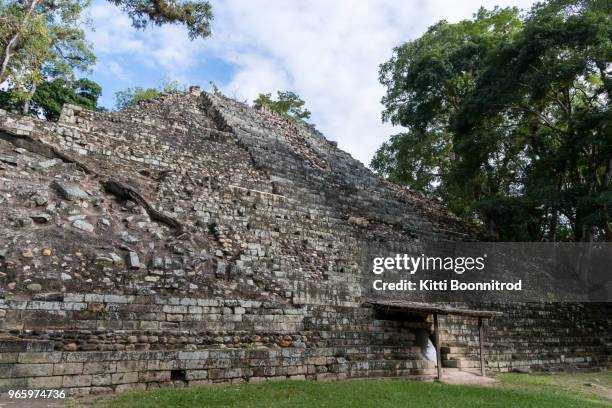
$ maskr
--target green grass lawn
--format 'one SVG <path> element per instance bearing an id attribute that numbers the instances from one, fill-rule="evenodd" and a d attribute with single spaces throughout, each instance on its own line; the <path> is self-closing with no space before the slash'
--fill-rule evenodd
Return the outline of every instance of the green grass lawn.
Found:
<path id="1" fill-rule="evenodd" d="M 535 375 L 505 374 L 497 377 L 507 389 L 528 389 L 533 391 L 554 392 L 575 395 L 588 400 L 596 400 L 607 401 L 610 405 L 612 402 L 612 372 L 596 372 L 592 373 L 579 373 L 551 375 Z"/>
<path id="2" fill-rule="evenodd" d="M 503 383 L 498 387 L 463 386 L 398 380 L 374 380 L 331 382 L 298 381 L 270 382 L 260 384 L 222 385 L 203 388 L 181 389 L 176 390 L 168 389 L 153 391 L 122 394 L 98 403 L 94 407 L 130 408 L 143 407 L 185 408 L 222 407 L 257 407 L 268 408 L 281 407 L 302 408 L 371 407 L 375 408 L 398 407 L 441 408 L 589 408 L 612 407 L 611 403 L 592 395 L 563 388 L 550 383 L 542 384 L 540 380 L 519 380 L 517 375 L 502 377 Z"/>

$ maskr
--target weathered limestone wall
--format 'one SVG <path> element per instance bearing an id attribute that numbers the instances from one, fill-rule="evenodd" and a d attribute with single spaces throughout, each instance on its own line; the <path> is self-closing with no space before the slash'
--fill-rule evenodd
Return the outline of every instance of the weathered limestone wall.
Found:
<path id="1" fill-rule="evenodd" d="M 22 310 L 23 326 L 18 339 L 0 341 L 0 378 L 2 389 L 29 388 L 66 388 L 69 392 L 80 394 L 221 382 L 260 381 L 267 378 L 298 379 L 339 379 L 351 377 L 420 375 L 431 373 L 432 364 L 423 360 L 419 348 L 412 346 L 414 338 L 412 329 L 426 326 L 422 323 L 376 321 L 368 311 L 355 308 L 313 307 L 286 309 L 255 301 L 190 298 L 139 298 L 131 296 L 88 294 L 65 294 L 63 300 L 19 302 L 2 302 L 2 307 Z M 50 316 L 56 316 L 56 322 L 72 321 L 61 329 L 51 329 Z M 23 340 L 29 335 L 36 335 L 37 340 Z M 42 325 L 48 326 L 45 330 L 33 329 Z"/>
<path id="2" fill-rule="evenodd" d="M 610 330 L 612 318 L 612 304 L 576 304 L 543 303 L 539 304 L 513 304 L 511 309 L 506 305 L 481 305 L 489 310 L 504 311 L 504 316 L 495 318 L 485 323 L 486 370 L 497 372 L 519 371 L 523 372 L 553 369 L 578 369 L 590 367 L 608 367 L 612 361 L 612 331 Z M 478 323 L 476 318 L 447 316 L 441 319 L 443 349 L 442 354 L 445 366 L 479 371 Z"/>
<path id="3" fill-rule="evenodd" d="M 82 393 L 164 386 L 180 386 L 223 381 L 256 381 L 265 378 L 332 378 L 423 375 L 433 374 L 433 364 L 424 359 L 415 339 L 417 330 L 432 331 L 424 315 L 396 321 L 362 307 L 361 276 L 370 270 L 362 250 L 377 242 L 401 251 L 427 241 L 477 239 L 478 233 L 452 216 L 439 205 L 381 180 L 310 127 L 194 88 L 186 94 L 168 94 L 122 112 L 97 113 L 66 106 L 59 123 L 37 121 L 0 111 L 0 391 L 20 387 L 56 387 Z M 569 321 L 567 312 L 551 305 L 530 305 L 491 323 L 493 349 L 502 356 L 490 359 L 489 368 L 497 370 L 536 365 L 563 366 L 560 355 L 574 355 L 557 340 L 564 330 L 575 334 L 572 345 L 576 350 L 600 337 L 604 342 L 587 350 L 593 364 L 605 363 L 611 321 L 582 314 Z M 446 346 L 465 349 L 449 350 L 449 361 L 473 352 L 473 322 L 448 320 Z M 150 209 L 132 200 L 119 199 L 104 187 L 109 179 L 131 186 L 147 201 Z M 154 217 L 153 209 L 181 224 L 180 230 Z M 549 321 L 558 321 L 558 330 L 535 331 Z"/>

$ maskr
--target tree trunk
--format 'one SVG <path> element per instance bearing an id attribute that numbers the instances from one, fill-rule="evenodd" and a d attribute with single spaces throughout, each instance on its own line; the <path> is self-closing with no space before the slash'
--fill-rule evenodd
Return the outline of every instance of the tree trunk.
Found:
<path id="1" fill-rule="evenodd" d="M 608 215 L 608 207 L 605 203 L 603 207 L 604 225 L 606 236 L 606 242 L 612 242 L 612 222 L 610 222 Z M 612 156 L 608 161 L 606 165 L 606 173 L 604 178 L 603 189 L 605 190 L 609 188 L 612 181 Z M 612 252 L 612 248 L 610 248 L 611 253 Z"/>
<path id="2" fill-rule="evenodd" d="M 30 110 L 31 101 L 36 91 L 36 84 L 33 84 L 32 87 L 31 91 L 28 93 L 23 105 L 23 113 L 24 115 L 28 115 Z"/>
<path id="3" fill-rule="evenodd" d="M 553 208 L 552 210 L 550 222 L 549 227 L 549 234 L 548 241 L 551 242 L 556 242 L 557 240 L 557 234 L 558 216 L 558 212 L 556 208 Z"/>
<path id="4" fill-rule="evenodd" d="M 27 5 L 28 9 L 19 26 L 15 31 L 11 37 L 2 51 L 2 63 L 0 67 L 0 83 L 4 82 L 7 78 L 8 63 L 9 63 L 11 56 L 11 51 L 15 46 L 22 32 L 27 24 L 30 17 L 33 11 L 36 6 L 41 0 L 29 0 L 29 2 Z"/>

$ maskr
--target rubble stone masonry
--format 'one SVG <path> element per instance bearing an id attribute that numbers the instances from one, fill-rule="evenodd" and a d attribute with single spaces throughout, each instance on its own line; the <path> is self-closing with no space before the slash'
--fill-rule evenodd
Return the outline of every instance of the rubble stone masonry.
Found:
<path id="1" fill-rule="evenodd" d="M 308 125 L 216 95 L 205 93 L 194 87 L 189 92 L 166 94 L 120 112 L 92 112 L 66 105 L 58 124 L 0 112 L 0 389 L 59 388 L 81 394 L 223 382 L 262 381 L 272 379 L 339 379 L 357 377 L 420 377 L 433 375 L 436 365 L 423 356 L 420 334 L 431 334 L 431 317 L 417 314 L 394 318 L 362 306 L 361 277 L 370 270 L 363 250 L 375 242 L 401 252 L 427 242 L 480 239 L 479 231 L 448 213 L 441 205 L 381 179 Z M 610 305 L 564 305 L 544 303 L 517 305 L 511 310 L 490 304 L 506 313 L 487 324 L 487 366 L 491 371 L 607 366 L 610 360 Z M 477 360 L 475 320 L 448 317 L 442 321 L 445 364 L 469 370 Z"/>

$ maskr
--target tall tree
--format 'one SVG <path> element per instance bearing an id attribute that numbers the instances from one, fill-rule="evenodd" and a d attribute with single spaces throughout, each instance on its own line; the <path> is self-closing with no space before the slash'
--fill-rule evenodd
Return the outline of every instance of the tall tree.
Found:
<path id="1" fill-rule="evenodd" d="M 28 103 L 43 78 L 54 79 L 74 80 L 73 69 L 84 71 L 95 61 L 89 45 L 85 42 L 80 17 L 82 10 L 89 5 L 89 0 L 6 0 L 0 0 L 0 83 L 8 82 L 10 87 L 19 89 L 22 93 L 25 101 L 24 110 L 28 111 Z M 210 24 L 213 18 L 211 5 L 207 0 L 187 1 L 181 2 L 173 0 L 108 0 L 119 7 L 131 18 L 134 27 L 143 28 L 152 23 L 158 25 L 170 23 L 184 24 L 187 28 L 191 39 L 207 37 L 211 35 Z"/>
<path id="2" fill-rule="evenodd" d="M 516 35 L 522 25 L 517 8 L 497 9 L 490 11 L 481 8 L 472 20 L 465 20 L 453 25 L 443 20 L 429 28 L 422 37 L 395 48 L 391 59 L 380 67 L 380 82 L 388 88 L 382 102 L 385 107 L 382 120 L 407 128 L 404 132 L 395 135 L 378 150 L 372 162 L 373 168 L 394 181 L 407 185 L 416 190 L 442 197 L 445 192 L 441 185 L 443 175 L 447 174 L 450 166 L 455 158 L 450 127 L 450 119 L 462 103 L 467 94 L 473 89 L 488 56 L 496 47 Z"/>
<path id="3" fill-rule="evenodd" d="M 271 110 L 285 116 L 300 120 L 310 118 L 311 112 L 304 108 L 305 102 L 296 93 L 289 91 L 277 91 L 277 100 L 273 100 L 271 94 L 260 94 L 257 99 L 254 100 L 254 107 L 259 108 L 266 106 Z"/>
<path id="4" fill-rule="evenodd" d="M 612 164 L 609 100 L 610 96 L 611 26 L 610 2 L 595 0 L 553 0 L 534 7 L 522 23 L 513 9 L 481 11 L 471 20 L 452 25 L 443 22 L 433 27 L 423 37 L 397 48 L 392 59 L 381 67 L 381 80 L 387 87 L 383 118 L 408 129 L 379 148 L 372 164 L 376 170 L 408 186 L 439 197 L 454 211 L 465 218 L 486 225 L 490 233 L 504 240 L 573 240 L 612 239 L 610 219 Z"/>
<path id="5" fill-rule="evenodd" d="M 482 212 L 495 221 L 512 223 L 511 214 L 498 214 L 497 203 L 509 198 L 531 214 L 532 236 L 536 238 L 587 241 L 598 239 L 612 240 L 612 188 L 610 175 L 612 171 L 612 113 L 610 106 L 612 47 L 612 5 L 609 1 L 591 0 L 570 1 L 557 0 L 535 6 L 526 20 L 524 29 L 514 41 L 499 49 L 492 57 L 476 86 L 454 118 L 455 145 L 459 156 L 452 173 L 455 185 L 464 187 L 473 199 L 487 202 Z M 512 161 L 520 165 L 509 174 L 515 189 L 496 195 L 484 185 L 475 182 L 489 172 L 489 164 L 496 156 L 501 162 L 499 168 L 507 171 Z"/>
<path id="6" fill-rule="evenodd" d="M 85 40 L 84 33 L 81 27 L 81 13 L 89 4 L 89 0 L 33 0 L 26 3 L 12 1 L 0 4 L 0 18 L 7 23 L 0 32 L 0 47 L 3 57 L 0 81 L 6 83 L 12 91 L 13 96 L 18 98 L 24 102 L 23 110 L 27 113 L 29 102 L 37 87 L 46 78 L 59 78 L 70 81 L 74 79 L 73 70 L 86 71 L 95 60 L 90 46 Z"/>
<path id="7" fill-rule="evenodd" d="M 18 7 L 16 3 L 6 5 L 2 3 L 2 13 L 1 20 L 3 24 L 2 39 L 3 43 L 0 70 L 0 83 L 4 82 L 8 69 L 8 65 L 13 51 L 18 41 L 30 27 L 30 21 L 34 10 L 41 0 L 28 0 L 23 3 L 22 7 Z"/>

